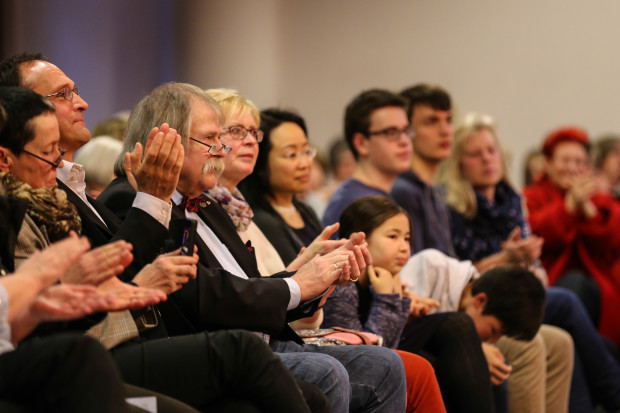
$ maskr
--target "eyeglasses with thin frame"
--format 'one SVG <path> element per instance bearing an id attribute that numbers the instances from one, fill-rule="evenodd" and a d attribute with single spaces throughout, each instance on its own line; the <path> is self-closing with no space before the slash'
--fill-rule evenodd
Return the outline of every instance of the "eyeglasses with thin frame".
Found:
<path id="1" fill-rule="evenodd" d="M 258 143 L 262 142 L 264 134 L 262 130 L 258 129 L 247 129 L 240 125 L 236 125 L 227 128 L 222 131 L 222 135 L 227 135 L 236 140 L 243 140 L 250 134 L 255 138 Z"/>
<path id="2" fill-rule="evenodd" d="M 80 94 L 79 89 L 75 86 L 72 90 L 69 86 L 65 86 L 61 91 L 45 96 L 45 97 L 49 98 L 51 97 L 62 96 L 65 100 L 70 101 L 72 101 L 74 93 L 79 96 Z"/>
<path id="3" fill-rule="evenodd" d="M 62 161 L 63 157 L 67 150 L 65 149 L 58 148 L 58 149 L 60 153 L 59 157 L 53 162 L 46 159 L 42 157 L 24 149 L 21 151 L 32 156 L 47 163 L 55 168 L 57 168 L 61 161 Z"/>
<path id="4" fill-rule="evenodd" d="M 310 147 L 300 152 L 292 152 L 284 154 L 281 156 L 285 159 L 293 161 L 298 161 L 304 158 L 311 160 L 314 159 L 317 154 L 317 149 L 315 148 Z"/>
<path id="5" fill-rule="evenodd" d="M 211 145 L 199 140 L 189 137 L 189 139 L 203 145 L 208 147 L 208 153 L 211 155 L 218 155 L 219 152 L 223 149 L 225 152 L 225 154 L 229 154 L 232 149 L 231 147 L 223 144 L 217 145 Z"/>
<path id="6" fill-rule="evenodd" d="M 369 132 L 367 134 L 369 137 L 373 135 L 382 135 L 386 137 L 388 141 L 399 141 L 404 133 L 409 139 L 413 139 L 415 136 L 415 132 L 412 126 L 408 126 L 403 129 L 399 129 L 394 127 L 387 128 L 379 131 Z"/>

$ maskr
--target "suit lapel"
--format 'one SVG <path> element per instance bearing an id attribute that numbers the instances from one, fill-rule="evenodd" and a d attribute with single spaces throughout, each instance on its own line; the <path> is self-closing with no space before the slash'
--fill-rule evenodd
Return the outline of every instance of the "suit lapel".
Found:
<path id="1" fill-rule="evenodd" d="M 216 235 L 221 242 L 225 245 L 248 277 L 260 277 L 257 267 L 256 258 L 253 251 L 251 252 L 238 235 L 234 224 L 224 209 L 214 200 L 208 198 L 207 206 L 199 208 L 198 214 L 202 219 Z"/>
<path id="2" fill-rule="evenodd" d="M 107 234 L 110 239 L 113 235 L 113 233 L 101 220 L 83 200 L 71 189 L 61 181 L 57 179 L 58 184 L 60 189 L 62 189 L 67 193 L 67 197 L 70 202 L 75 205 L 81 218 L 83 222 L 88 221 L 95 225 L 102 231 Z"/>

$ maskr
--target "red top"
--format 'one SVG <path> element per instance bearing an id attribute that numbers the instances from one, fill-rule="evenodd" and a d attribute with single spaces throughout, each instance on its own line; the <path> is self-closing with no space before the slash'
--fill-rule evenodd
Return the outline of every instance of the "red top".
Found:
<path id="1" fill-rule="evenodd" d="M 591 198 L 599 213 L 589 221 L 579 213 L 570 214 L 566 209 L 563 192 L 545 177 L 536 183 L 527 187 L 523 191 L 526 201 L 532 232 L 544 238 L 541 260 L 548 273 L 551 286 L 570 269 L 579 268 L 590 274 L 599 287 L 601 294 L 601 316 L 599 329 L 601 333 L 612 340 L 616 345 L 620 344 L 620 204 L 610 194 L 598 193 Z"/>

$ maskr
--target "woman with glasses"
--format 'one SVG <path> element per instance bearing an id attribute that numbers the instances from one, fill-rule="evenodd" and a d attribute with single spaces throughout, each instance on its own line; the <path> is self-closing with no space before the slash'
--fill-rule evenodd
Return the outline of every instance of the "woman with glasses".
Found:
<path id="1" fill-rule="evenodd" d="M 253 220 L 255 213 L 237 187 L 239 183 L 252 173 L 260 156 L 259 147 L 263 139 L 263 131 L 258 126 L 261 120 L 258 110 L 252 102 L 241 96 L 238 92 L 228 89 L 212 89 L 207 91 L 221 106 L 225 120 L 220 138 L 223 143 L 232 149 L 224 159 L 225 167 L 216 187 L 208 191 L 209 196 L 217 200 L 231 217 L 242 240 L 253 245 L 256 255 L 259 272 L 264 276 L 272 275 L 285 269 L 293 272 L 318 253 L 328 252 L 325 248 L 333 249 L 341 245 L 341 241 L 324 241 L 329 235 L 311 240 L 310 246 L 302 254 L 298 254 L 303 245 L 299 242 L 299 247 L 295 252 L 292 260 L 285 265 L 277 250 Z M 283 225 L 283 221 L 279 221 L 279 225 Z"/>
<path id="2" fill-rule="evenodd" d="M 295 195 L 307 191 L 313 159 L 317 150 L 308 145 L 306 122 L 298 115 L 292 112 L 276 109 L 267 109 L 260 113 L 260 127 L 263 137 L 257 148 L 258 154 L 253 172 L 239 184 L 239 188 L 249 203 L 254 213 L 254 221 L 275 247 L 284 263 L 288 264 L 296 258 L 301 248 L 309 245 L 322 231 L 322 226 L 313 210 L 307 205 L 296 199 Z"/>
<path id="3" fill-rule="evenodd" d="M 56 167 L 61 165 L 64 151 L 58 148 L 59 136 L 59 129 L 53 106 L 49 101 L 32 92 L 27 92 L 17 88 L 4 88 L 1 97 L 6 106 L 19 107 L 8 119 L 0 135 L 0 190 L 5 196 L 29 200 L 26 214 L 22 218 L 31 230 L 31 242 L 27 244 L 17 243 L 15 253 L 16 261 L 20 261 L 38 249 L 46 247 L 48 242 L 64 238 L 69 231 L 74 230 L 80 232 L 81 224 L 76 208 L 67 200 L 66 195 L 56 184 Z M 45 233 L 39 228 L 45 224 Z"/>

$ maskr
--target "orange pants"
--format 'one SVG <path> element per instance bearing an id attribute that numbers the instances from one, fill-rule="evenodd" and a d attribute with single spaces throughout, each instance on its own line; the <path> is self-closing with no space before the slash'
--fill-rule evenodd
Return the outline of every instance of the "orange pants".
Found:
<path id="1" fill-rule="evenodd" d="M 397 350 L 393 350 L 400 356 L 404 364 L 406 376 L 407 388 L 407 399 L 406 412 L 410 413 L 415 411 L 420 412 L 425 412 L 442 413 L 446 411 L 434 370 L 430 363 L 422 357 L 405 351 Z"/>

